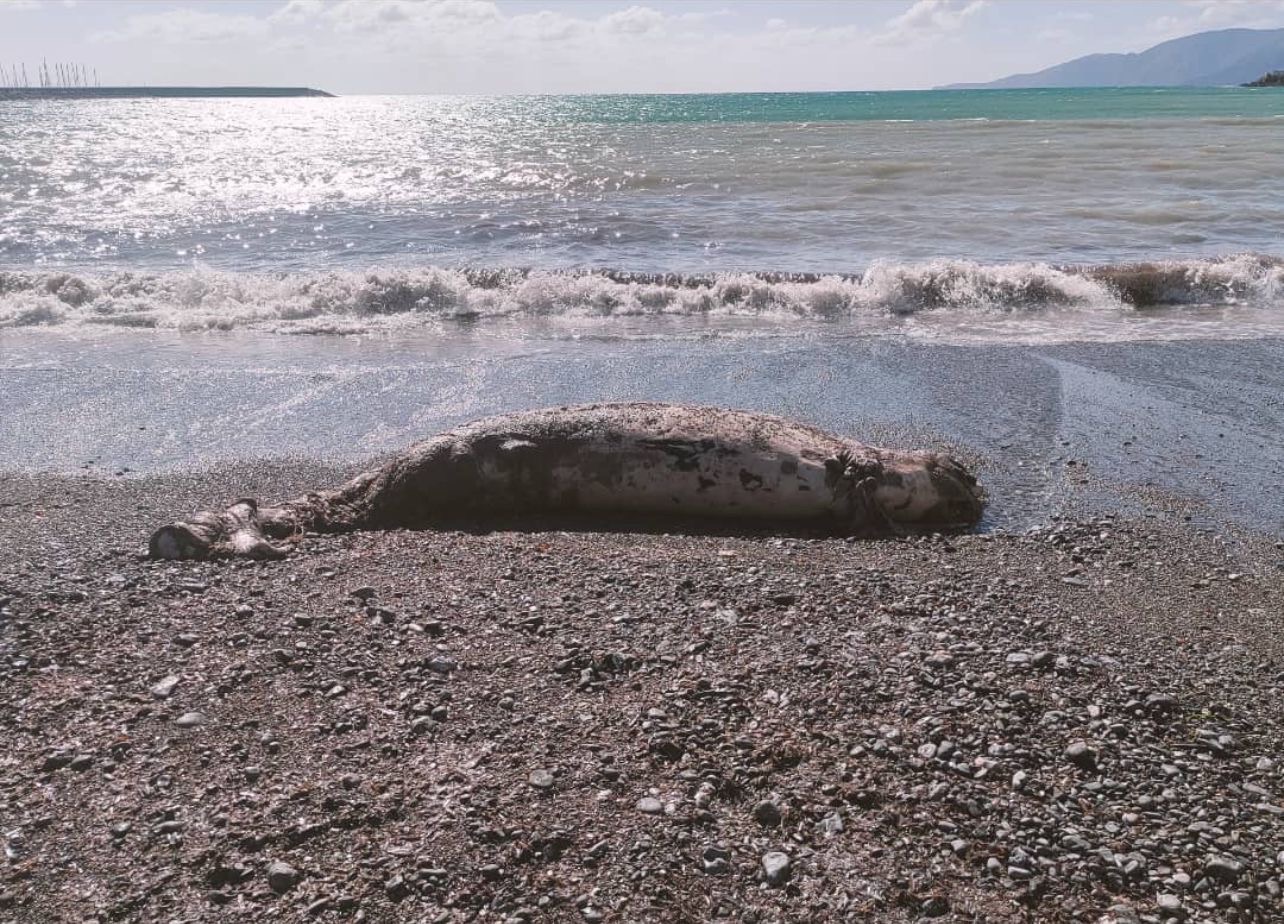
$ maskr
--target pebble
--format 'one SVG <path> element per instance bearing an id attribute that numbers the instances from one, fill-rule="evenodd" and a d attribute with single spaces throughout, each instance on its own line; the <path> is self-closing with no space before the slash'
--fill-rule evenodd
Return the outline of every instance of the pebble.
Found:
<path id="1" fill-rule="evenodd" d="M 1208 860 L 1204 868 L 1205 875 L 1220 882 L 1227 883 L 1233 883 L 1238 879 L 1243 870 L 1243 865 L 1235 860 L 1223 857 L 1213 857 Z"/>
<path id="2" fill-rule="evenodd" d="M 198 711 L 186 712 L 174 721 L 180 727 L 194 727 L 206 724 L 209 720 L 207 716 L 203 713 Z"/>
<path id="3" fill-rule="evenodd" d="M 1097 767 L 1097 752 L 1085 742 L 1080 740 L 1071 743 L 1064 751 L 1064 756 L 1073 764 L 1083 769 L 1092 770 Z"/>
<path id="4" fill-rule="evenodd" d="M 1178 896 L 1170 893 L 1162 893 L 1157 896 L 1156 902 L 1156 906 L 1161 915 L 1165 917 L 1185 918 L 1186 913 Z"/>
<path id="5" fill-rule="evenodd" d="M 701 867 L 703 872 L 710 875 L 722 875 L 730 871 L 730 852 L 722 848 L 712 846 L 705 849 L 701 858 Z"/>
<path id="6" fill-rule="evenodd" d="M 150 688 L 150 693 L 156 700 L 163 700 L 169 698 L 180 681 L 180 678 L 176 675 L 168 675 Z"/>
<path id="7" fill-rule="evenodd" d="M 546 790 L 552 789 L 555 783 L 555 778 L 553 773 L 546 769 L 537 769 L 530 772 L 528 779 L 531 786 L 537 789 Z"/>
<path id="8" fill-rule="evenodd" d="M 753 810 L 753 816 L 758 823 L 767 827 L 775 827 L 781 823 L 782 815 L 778 806 L 770 800 L 765 800 L 758 803 Z"/>
<path id="9" fill-rule="evenodd" d="M 940 917 L 948 914 L 950 910 L 950 906 L 948 902 L 945 898 L 938 896 L 927 898 L 922 904 L 921 909 L 924 916 L 930 918 Z"/>
<path id="10" fill-rule="evenodd" d="M 274 861 L 269 866 L 267 872 L 267 878 L 270 889 L 278 893 L 287 892 L 297 884 L 300 878 L 299 872 L 293 867 L 282 861 Z"/>
<path id="11" fill-rule="evenodd" d="M 779 851 L 771 851 L 764 854 L 760 860 L 765 881 L 773 887 L 780 887 L 789 880 L 791 873 L 791 859 L 786 853 Z"/>
<path id="12" fill-rule="evenodd" d="M 925 664 L 930 668 L 938 670 L 944 670 L 954 666 L 956 659 L 949 651 L 936 651 L 925 659 Z"/>
<path id="13" fill-rule="evenodd" d="M 637 810 L 645 814 L 660 814 L 663 810 L 663 805 L 661 801 L 653 797 L 642 797 L 636 804 Z"/>
<path id="14" fill-rule="evenodd" d="M 43 761 L 41 769 L 45 771 L 51 771 L 61 769 L 69 765 L 74 758 L 73 754 L 65 752 L 59 752 L 47 756 Z"/>
<path id="15" fill-rule="evenodd" d="M 1137 913 L 1131 906 L 1123 904 L 1115 904 L 1110 907 L 1109 911 L 1110 915 L 1114 917 L 1115 924 L 1141 924 L 1141 920 Z"/>

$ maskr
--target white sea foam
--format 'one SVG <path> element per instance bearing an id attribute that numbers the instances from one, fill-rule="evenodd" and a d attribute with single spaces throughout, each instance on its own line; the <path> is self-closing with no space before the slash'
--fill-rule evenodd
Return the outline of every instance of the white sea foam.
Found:
<path id="1" fill-rule="evenodd" d="M 961 321 L 1016 314 L 1053 317 L 1062 309 L 1126 316 L 1160 306 L 1244 304 L 1276 312 L 1284 299 L 1284 261 L 1243 254 L 1227 258 L 1096 267 L 1058 267 L 1040 263 L 985 264 L 947 260 L 906 264 L 880 261 L 859 275 L 721 273 L 695 275 L 428 268 L 394 268 L 361 273 L 271 274 L 214 272 L 82 274 L 67 272 L 0 271 L 0 328 L 103 326 L 181 330 L 256 330 L 276 332 L 351 333 L 500 318 L 724 317 L 828 321 L 948 314 Z"/>

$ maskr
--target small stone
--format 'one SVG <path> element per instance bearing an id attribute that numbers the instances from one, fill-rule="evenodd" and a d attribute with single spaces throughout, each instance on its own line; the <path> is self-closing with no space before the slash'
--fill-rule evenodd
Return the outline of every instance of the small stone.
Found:
<path id="1" fill-rule="evenodd" d="M 1064 756 L 1073 764 L 1085 770 L 1096 770 L 1098 753 L 1085 742 L 1080 740 L 1071 743 L 1064 751 Z"/>
<path id="2" fill-rule="evenodd" d="M 66 752 L 59 752 L 47 756 L 42 764 L 41 770 L 50 771 L 61 769 L 69 765 L 74 758 L 73 754 Z"/>
<path id="3" fill-rule="evenodd" d="M 456 670 L 458 666 L 456 661 L 452 658 L 444 656 L 436 656 L 429 659 L 426 663 L 427 668 L 435 673 L 448 674 Z"/>
<path id="4" fill-rule="evenodd" d="M 1123 904 L 1115 904 L 1109 908 L 1110 915 L 1114 917 L 1115 924 L 1141 924 L 1141 920 L 1137 913 L 1131 906 Z"/>
<path id="5" fill-rule="evenodd" d="M 1043 670 L 1049 668 L 1055 663 L 1056 657 L 1055 653 L 1050 651 L 1045 650 L 1034 655 L 1031 659 L 1030 663 L 1037 669 Z"/>
<path id="6" fill-rule="evenodd" d="M 663 812 L 663 805 L 660 800 L 653 797 L 642 797 L 636 804 L 637 810 L 645 814 L 659 814 Z"/>
<path id="7" fill-rule="evenodd" d="M 364 602 L 369 600 L 377 595 L 375 588 L 368 586 L 360 586 L 349 591 L 349 596 L 353 597 Z"/>
<path id="8" fill-rule="evenodd" d="M 384 882 L 384 890 L 390 899 L 394 900 L 398 900 L 405 896 L 409 890 L 405 878 L 399 874 L 394 874 Z"/>
<path id="9" fill-rule="evenodd" d="M 936 757 L 937 753 L 937 746 L 933 743 L 927 742 L 917 748 L 917 754 L 924 759 L 930 760 Z"/>
<path id="10" fill-rule="evenodd" d="M 1156 900 L 1156 907 L 1162 917 L 1184 919 L 1186 916 L 1186 912 L 1181 903 L 1180 898 L 1176 895 L 1169 893 L 1160 893 Z"/>
<path id="11" fill-rule="evenodd" d="M 209 720 L 205 714 L 198 711 L 185 713 L 175 720 L 175 724 L 184 728 L 200 726 L 206 724 Z"/>
<path id="12" fill-rule="evenodd" d="M 282 861 L 274 861 L 269 866 L 267 872 L 267 878 L 270 889 L 278 893 L 284 893 L 290 890 L 299 882 L 300 874 L 295 868 Z"/>
<path id="13" fill-rule="evenodd" d="M 753 810 L 753 816 L 758 823 L 767 827 L 776 827 L 781 823 L 782 817 L 781 811 L 775 803 L 769 800 L 764 800 L 756 805 Z"/>
<path id="14" fill-rule="evenodd" d="M 71 771 L 82 772 L 89 769 L 94 764 L 94 756 L 86 754 L 81 754 L 74 757 L 67 766 Z"/>
<path id="15" fill-rule="evenodd" d="M 950 907 L 947 900 L 940 896 L 937 896 L 926 899 L 921 905 L 923 916 L 931 918 L 940 917 L 949 913 Z"/>
<path id="16" fill-rule="evenodd" d="M 327 690 L 325 694 L 326 698 L 337 698 L 342 696 L 347 693 L 347 689 L 344 685 L 336 683 Z"/>
<path id="17" fill-rule="evenodd" d="M 529 782 L 532 787 L 542 790 L 548 790 L 554 787 L 555 781 L 554 773 L 546 769 L 535 769 L 529 775 Z"/>
<path id="18" fill-rule="evenodd" d="M 723 875 L 730 871 L 730 852 L 722 848 L 710 846 L 703 852 L 701 860 L 701 868 L 704 873 L 710 875 Z"/>
<path id="19" fill-rule="evenodd" d="M 1205 864 L 1204 871 L 1206 876 L 1222 883 L 1234 883 L 1239 877 L 1243 871 L 1243 865 L 1233 859 L 1222 857 L 1213 857 Z"/>
<path id="20" fill-rule="evenodd" d="M 180 678 L 176 675 L 168 675 L 150 688 L 150 693 L 156 700 L 163 700 L 169 698 L 180 681 Z"/>
<path id="21" fill-rule="evenodd" d="M 791 859 L 786 853 L 779 851 L 769 851 L 761 857 L 761 864 L 765 880 L 770 886 L 777 887 L 784 885 L 789 879 L 791 874 Z"/>
<path id="22" fill-rule="evenodd" d="M 170 820 L 158 824 L 155 829 L 155 833 L 163 836 L 173 834 L 177 834 L 183 832 L 185 825 L 180 821 L 174 820 Z"/>
<path id="23" fill-rule="evenodd" d="M 818 823 L 817 827 L 822 834 L 829 835 L 841 834 L 844 830 L 845 826 L 841 815 L 836 812 L 826 816 Z"/>
<path id="24" fill-rule="evenodd" d="M 115 824 L 111 826 L 110 831 L 113 838 L 118 839 L 124 838 L 132 828 L 132 822 L 124 821 Z"/>
<path id="25" fill-rule="evenodd" d="M 954 655 L 947 651 L 935 651 L 925 659 L 925 665 L 934 670 L 945 670 L 953 667 L 956 662 Z"/>
<path id="26" fill-rule="evenodd" d="M 193 646 L 199 641 L 199 637 L 190 633 L 183 633 L 178 635 L 174 639 L 174 643 L 181 647 L 188 648 Z"/>

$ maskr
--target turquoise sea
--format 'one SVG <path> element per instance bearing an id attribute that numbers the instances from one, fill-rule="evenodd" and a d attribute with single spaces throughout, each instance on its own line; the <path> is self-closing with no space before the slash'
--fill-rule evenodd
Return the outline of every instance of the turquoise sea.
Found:
<path id="1" fill-rule="evenodd" d="M 539 96 L 502 98 L 502 104 L 515 107 L 531 118 L 577 123 L 754 122 L 997 120 L 1038 121 L 1167 118 L 1284 118 L 1284 95 L 1271 88 L 1206 88 L 1124 87 L 1120 88 L 772 93 Z"/>

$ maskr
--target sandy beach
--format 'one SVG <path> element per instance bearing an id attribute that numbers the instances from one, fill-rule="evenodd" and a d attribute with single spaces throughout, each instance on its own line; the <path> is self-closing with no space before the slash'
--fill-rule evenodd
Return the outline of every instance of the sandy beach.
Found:
<path id="1" fill-rule="evenodd" d="M 173 514 L 245 494 L 278 497 L 340 476 L 318 466 L 249 466 L 128 480 L 6 474 L 0 532 L 1 809 L 10 861 L 0 873 L 0 914 L 11 920 L 427 920 L 815 921 L 840 919 L 996 921 L 1155 920 L 1267 921 L 1279 915 L 1284 836 L 1284 723 L 1275 694 L 1284 664 L 1280 542 L 1241 531 L 1175 525 L 1163 517 L 1050 522 L 1030 533 L 856 543 L 760 535 L 694 536 L 573 530 L 375 533 L 310 538 L 284 563 L 168 563 L 141 557 L 147 531 Z"/>

